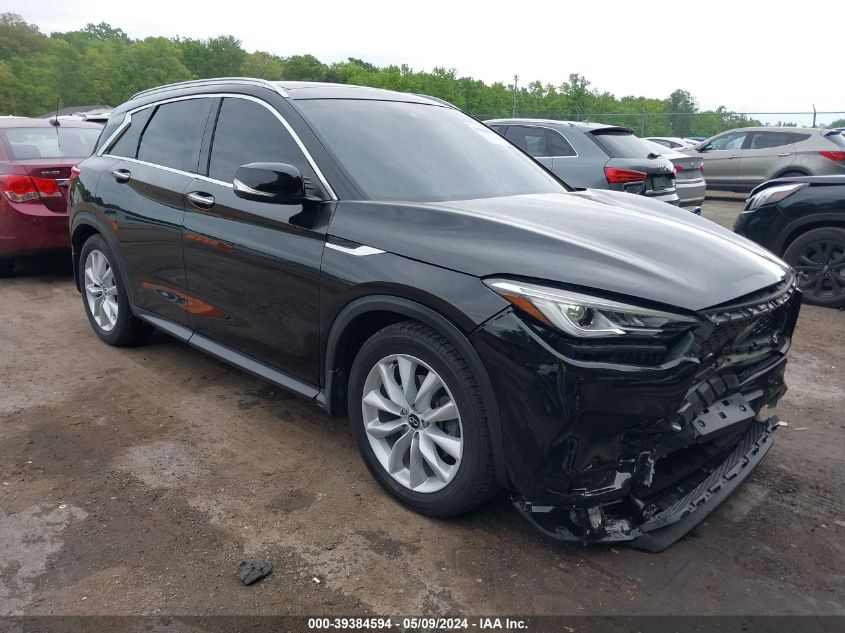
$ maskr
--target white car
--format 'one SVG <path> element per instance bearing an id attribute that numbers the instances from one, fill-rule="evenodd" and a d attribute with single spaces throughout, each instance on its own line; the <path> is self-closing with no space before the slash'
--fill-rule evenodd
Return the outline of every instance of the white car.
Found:
<path id="1" fill-rule="evenodd" d="M 688 139 L 677 137 L 646 137 L 646 140 L 649 140 L 674 150 L 682 150 L 694 147 L 698 144 L 697 143 Z"/>

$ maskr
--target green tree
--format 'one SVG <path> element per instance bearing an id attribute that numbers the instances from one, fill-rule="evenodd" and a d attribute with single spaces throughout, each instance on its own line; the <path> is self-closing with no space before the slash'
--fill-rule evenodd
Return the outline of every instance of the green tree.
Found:
<path id="1" fill-rule="evenodd" d="M 28 56 L 44 50 L 46 37 L 40 31 L 36 25 L 25 22 L 20 15 L 12 13 L 1 13 L 0 18 L 0 60 L 7 60 L 14 56 Z"/>
<path id="2" fill-rule="evenodd" d="M 682 137 L 686 137 L 690 135 L 692 127 L 693 115 L 699 110 L 696 101 L 688 91 L 677 89 L 669 95 L 666 101 L 666 109 L 669 114 L 671 126 L 675 136 Z"/>
<path id="3" fill-rule="evenodd" d="M 244 61 L 240 72 L 245 76 L 250 77 L 255 77 L 270 80 L 278 80 L 282 79 L 284 71 L 284 64 L 281 58 L 266 52 L 257 51 L 247 55 Z"/>
<path id="4" fill-rule="evenodd" d="M 311 54 L 297 55 L 285 59 L 284 63 L 283 78 L 289 80 L 316 81 L 324 81 L 328 67 Z"/>

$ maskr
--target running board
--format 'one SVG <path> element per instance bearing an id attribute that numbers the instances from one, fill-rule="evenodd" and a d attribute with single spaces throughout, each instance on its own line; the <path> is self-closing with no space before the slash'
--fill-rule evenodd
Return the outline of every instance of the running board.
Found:
<path id="1" fill-rule="evenodd" d="M 285 389 L 314 401 L 323 407 L 325 399 L 321 389 L 268 366 L 250 357 L 226 347 L 193 331 L 189 328 L 135 307 L 133 311 L 136 316 L 164 332 L 216 358 Z"/>

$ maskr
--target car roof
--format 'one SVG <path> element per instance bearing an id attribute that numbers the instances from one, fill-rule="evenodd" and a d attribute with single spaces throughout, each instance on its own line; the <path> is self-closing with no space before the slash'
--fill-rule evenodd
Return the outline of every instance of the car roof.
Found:
<path id="1" fill-rule="evenodd" d="M 53 127 L 49 119 L 29 117 L 21 117 L 12 116 L 8 117 L 0 117 L 0 128 L 4 129 L 13 128 L 48 128 Z M 102 129 L 102 125 L 79 120 L 60 119 L 60 127 L 77 128 L 85 128 Z"/>
<path id="2" fill-rule="evenodd" d="M 213 86 L 249 85 L 269 88 L 292 100 L 325 99 L 348 99 L 393 101 L 445 106 L 453 108 L 451 104 L 439 98 L 356 85 L 319 82 L 295 81 L 277 81 L 273 82 L 257 78 L 243 77 L 222 77 L 187 81 L 160 86 L 136 93 L 127 102 L 133 102 L 138 99 L 166 93 L 172 91 L 181 91 L 183 94 L 193 88 L 207 88 Z M 117 109 L 124 109 L 125 104 Z"/>
<path id="3" fill-rule="evenodd" d="M 273 83 L 283 90 L 292 100 L 323 99 L 349 99 L 382 100 L 418 103 L 429 103 L 435 105 L 444 105 L 453 106 L 446 101 L 433 97 L 411 93 L 407 93 L 371 87 L 348 84 L 296 81 L 279 81 Z"/>
<path id="4" fill-rule="evenodd" d="M 502 119 L 491 119 L 483 121 L 487 124 L 520 125 L 520 124 L 535 125 L 558 125 L 578 128 L 586 131 L 590 131 L 600 129 L 618 129 L 629 130 L 623 126 L 619 126 L 597 123 L 561 120 L 526 118 L 504 118 Z"/>
<path id="5" fill-rule="evenodd" d="M 725 132 L 750 132 L 763 131 L 786 132 L 795 132 L 810 133 L 819 132 L 819 128 L 805 127 L 779 126 L 755 126 L 751 127 L 734 128 L 729 130 L 725 130 Z"/>

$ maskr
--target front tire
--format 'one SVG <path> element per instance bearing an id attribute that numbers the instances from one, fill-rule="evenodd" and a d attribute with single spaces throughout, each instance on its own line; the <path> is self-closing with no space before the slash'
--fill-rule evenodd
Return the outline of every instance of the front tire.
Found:
<path id="1" fill-rule="evenodd" d="M 111 346 L 129 346 L 138 344 L 146 340 L 153 328 L 133 315 L 124 283 L 118 269 L 114 264 L 115 258 L 109 246 L 100 235 L 92 235 L 84 244 L 81 251 L 79 272 L 84 308 L 89 321 L 97 336 Z"/>
<path id="2" fill-rule="evenodd" d="M 845 307 L 845 229 L 832 227 L 814 229 L 802 234 L 790 243 L 782 258 L 798 272 L 798 283 L 804 294 L 804 302 L 811 304 L 830 307 Z"/>
<path id="3" fill-rule="evenodd" d="M 496 491 L 492 453 L 486 415 L 477 382 L 464 358 L 442 335 L 420 323 L 409 321 L 385 327 L 365 342 L 354 361 L 349 380 L 348 401 L 349 416 L 356 442 L 366 464 L 376 480 L 404 504 L 425 516 L 446 517 L 465 513 L 489 499 Z"/>

